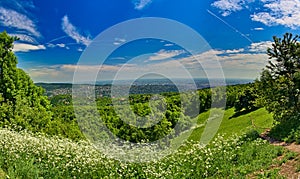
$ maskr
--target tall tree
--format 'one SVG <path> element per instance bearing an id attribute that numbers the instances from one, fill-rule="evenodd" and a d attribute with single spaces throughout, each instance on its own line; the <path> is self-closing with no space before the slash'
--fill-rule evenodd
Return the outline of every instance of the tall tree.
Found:
<path id="1" fill-rule="evenodd" d="M 269 63 L 263 71 L 261 75 L 259 88 L 260 88 L 265 100 L 265 105 L 268 110 L 273 113 L 276 120 L 280 121 L 288 119 L 294 115 L 298 115 L 300 111 L 299 97 L 300 93 L 300 44 L 298 35 L 294 36 L 290 33 L 286 33 L 283 38 L 273 37 L 274 43 L 273 41 L 272 48 L 267 49 L 267 53 L 269 57 Z"/>
<path id="2" fill-rule="evenodd" d="M 2 95 L 5 101 L 10 100 L 10 101 L 14 101 L 14 95 L 16 91 L 15 80 L 16 82 L 17 74 L 17 66 L 16 68 L 17 63 L 17 59 L 13 52 L 12 51 L 13 47 L 13 43 L 16 39 L 17 38 L 9 37 L 6 32 L 4 32 L 0 34 L 0 84 L 1 84 L 0 88 L 0 92 Z"/>
<path id="3" fill-rule="evenodd" d="M 40 131 L 45 128 L 45 127 L 51 119 L 50 104 L 47 97 L 43 96 L 44 92 L 42 88 L 36 86 L 27 74 L 21 69 L 17 69 L 17 59 L 13 51 L 13 42 L 18 39 L 14 37 L 10 37 L 5 31 L 0 34 L 0 118 L 0 125 L 16 125 L 34 131 Z"/>

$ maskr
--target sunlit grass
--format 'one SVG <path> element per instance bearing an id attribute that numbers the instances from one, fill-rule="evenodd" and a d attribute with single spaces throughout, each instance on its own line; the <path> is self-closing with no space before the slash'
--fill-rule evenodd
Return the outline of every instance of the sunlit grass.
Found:
<path id="1" fill-rule="evenodd" d="M 225 136 L 225 138 L 229 137 L 234 134 L 241 134 L 246 132 L 250 130 L 255 130 L 259 132 L 260 133 L 264 131 L 268 128 L 271 128 L 273 123 L 273 118 L 271 114 L 267 112 L 264 108 L 261 108 L 252 112 L 242 115 L 234 117 L 235 113 L 234 108 L 232 108 L 225 111 L 223 119 L 218 131 L 218 134 L 221 134 Z M 197 128 L 196 128 L 190 137 L 191 140 L 198 140 L 200 139 L 203 132 L 205 126 L 201 126 Z M 210 113 L 210 110 L 199 115 L 198 120 L 198 125 L 201 124 L 205 124 L 205 122 L 208 118 Z"/>

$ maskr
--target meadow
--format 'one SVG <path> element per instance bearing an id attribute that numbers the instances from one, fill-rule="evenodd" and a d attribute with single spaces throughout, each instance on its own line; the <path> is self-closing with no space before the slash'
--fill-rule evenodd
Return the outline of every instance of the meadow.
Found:
<path id="1" fill-rule="evenodd" d="M 66 138 L 60 138 L 56 136 L 47 136 L 27 131 L 18 132 L 4 128 L 0 130 L 0 178 L 225 178 L 243 178 L 261 170 L 267 170 L 269 166 L 273 164 L 278 156 L 283 156 L 289 153 L 281 147 L 271 145 L 266 141 L 260 138 L 252 124 L 250 118 L 260 116 L 255 121 L 255 125 L 262 128 L 269 127 L 272 123 L 272 119 L 265 109 L 262 108 L 250 113 L 236 117 L 231 116 L 235 113 L 233 108 L 226 110 L 225 115 L 217 135 L 206 147 L 193 140 L 203 132 L 203 125 L 193 131 L 189 141 L 184 144 L 179 150 L 161 160 L 143 163 L 139 163 L 119 161 L 109 157 L 100 152 L 93 145 L 87 141 L 83 140 L 76 142 Z M 198 116 L 198 124 L 204 123 L 209 111 Z M 268 176 L 277 176 L 279 171 L 275 170 L 268 173 Z M 264 173 L 260 173 L 257 177 L 264 176 Z"/>
<path id="2" fill-rule="evenodd" d="M 0 117 L 0 178 L 133 178 L 281 178 L 280 168 L 290 161 L 295 164 L 285 171 L 296 173 L 300 171 L 300 156 L 280 146 L 272 145 L 261 137 L 260 133 L 270 130 L 268 135 L 275 140 L 300 143 L 300 99 L 299 44 L 298 40 L 299 36 L 293 38 L 292 34 L 285 34 L 283 39 L 274 37 L 273 49 L 268 49 L 267 54 L 272 60 L 261 73 L 261 77 L 253 83 L 243 85 L 221 86 L 190 91 L 184 93 L 170 92 L 161 93 L 159 97 L 152 94 L 134 94 L 128 96 L 128 107 L 124 105 L 124 96 L 101 96 L 92 101 L 88 99 L 87 105 L 81 101 L 90 94 L 79 95 L 61 94 L 50 97 L 46 96 L 43 88 L 36 86 L 27 73 L 23 70 L 17 67 L 17 59 L 13 51 L 13 42 L 17 39 L 4 32 L 0 34 Z M 161 159 L 140 162 L 119 160 L 106 154 L 113 152 L 123 154 L 116 150 L 108 149 L 105 144 L 95 146 L 92 139 L 106 138 L 112 136 L 124 140 L 129 143 L 142 143 L 145 147 L 140 148 L 137 152 L 142 153 L 152 147 L 161 148 L 160 144 L 171 145 L 178 145 L 190 130 L 192 134 L 188 138 L 178 149 Z M 147 143 L 158 141 L 166 136 L 170 137 L 173 141 L 167 140 L 152 146 Z M 110 135 L 104 135 L 102 129 L 109 129 Z M 125 145 L 118 145 L 130 151 L 134 149 Z M 206 138 L 207 145 L 203 145 L 202 135 Z M 152 125 L 153 119 L 161 119 Z M 126 115 L 131 123 L 124 121 Z M 220 115 L 224 110 L 224 116 Z"/>

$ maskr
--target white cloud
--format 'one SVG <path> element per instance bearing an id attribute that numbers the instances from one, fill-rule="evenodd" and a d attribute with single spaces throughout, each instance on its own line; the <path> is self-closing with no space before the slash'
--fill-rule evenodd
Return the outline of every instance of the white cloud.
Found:
<path id="1" fill-rule="evenodd" d="M 141 10 L 145 8 L 147 6 L 152 3 L 152 0 L 134 0 L 132 1 L 134 5 L 135 10 L 136 9 L 137 10 Z"/>
<path id="2" fill-rule="evenodd" d="M 28 72 L 32 79 L 36 82 L 72 82 L 72 77 L 74 72 L 70 72 L 64 71 L 61 70 L 59 65 L 55 65 L 53 66 L 41 67 L 41 66 L 25 70 Z"/>
<path id="3" fill-rule="evenodd" d="M 35 23 L 25 15 L 13 10 L 2 8 L 4 7 L 0 7 L 0 23 L 4 26 L 12 28 L 15 28 L 19 30 L 23 30 L 36 37 L 40 37 L 41 35 L 37 30 Z"/>
<path id="4" fill-rule="evenodd" d="M 249 51 L 251 52 L 262 53 L 266 53 L 268 48 L 271 48 L 272 47 L 272 43 L 274 42 L 268 41 L 262 41 L 264 42 L 252 43 L 249 47 Z"/>
<path id="5" fill-rule="evenodd" d="M 227 16 L 234 12 L 242 10 L 243 8 L 247 6 L 247 4 L 252 2 L 255 0 L 218 0 L 211 4 L 212 6 L 217 8 L 221 10 L 222 16 Z"/>
<path id="6" fill-rule="evenodd" d="M 38 28 L 36 24 L 37 22 L 31 18 L 29 18 L 34 16 L 29 12 L 35 8 L 34 4 L 32 0 L 17 0 L 19 1 L 2 0 L 0 3 L 0 25 L 4 26 L 7 30 L 10 36 L 15 36 L 19 38 L 19 42 L 15 43 L 14 52 L 26 52 L 34 50 L 44 50 L 46 47 L 43 45 L 39 45 L 38 39 L 42 36 L 38 30 Z"/>
<path id="7" fill-rule="evenodd" d="M 275 26 L 280 25 L 288 27 L 294 29 L 300 27 L 300 0 L 258 0 L 263 6 L 263 8 L 252 8 L 256 10 L 250 17 L 252 21 L 260 22 L 268 26 Z M 218 0 L 210 4 L 214 7 L 219 9 L 223 16 L 227 16 L 234 12 L 240 11 L 244 9 L 249 9 L 251 12 L 251 8 L 247 7 L 256 0 Z M 254 30 L 265 30 L 262 28 L 254 28 Z"/>
<path id="8" fill-rule="evenodd" d="M 76 69 L 79 72 L 85 72 L 83 73 L 93 72 L 104 71 L 116 71 L 121 67 L 117 65 L 101 65 L 103 66 L 97 65 L 66 65 L 68 64 L 60 66 L 60 70 L 61 69 L 64 71 L 74 72 Z"/>
<path id="9" fill-rule="evenodd" d="M 9 35 L 11 36 L 18 37 L 20 41 L 22 41 L 32 43 L 37 43 L 37 42 L 33 37 L 23 34 L 10 33 Z"/>
<path id="10" fill-rule="evenodd" d="M 56 45 L 59 47 L 64 48 L 67 47 L 65 46 L 67 45 L 61 43 Z"/>
<path id="11" fill-rule="evenodd" d="M 163 45 L 166 47 L 174 46 L 174 44 L 169 43 L 167 44 Z"/>
<path id="12" fill-rule="evenodd" d="M 258 77 L 262 69 L 266 65 L 268 60 L 268 56 L 264 53 L 252 53 L 244 51 L 243 53 L 228 54 L 225 52 L 229 50 L 212 50 L 196 55 L 192 57 L 184 58 L 179 61 L 192 71 L 199 71 L 200 68 L 207 72 L 213 73 L 222 70 L 225 75 L 225 77 L 230 78 L 244 78 L 253 79 Z M 221 66 L 221 69 L 216 68 L 216 61 L 220 61 L 219 62 Z M 163 64 L 169 66 L 172 64 Z"/>
<path id="13" fill-rule="evenodd" d="M 15 43 L 14 46 L 13 51 L 16 52 L 26 52 L 38 50 L 44 50 L 47 48 L 43 45 L 35 45 L 20 43 Z"/>
<path id="14" fill-rule="evenodd" d="M 264 1 L 267 3 L 263 5 L 268 10 L 264 12 L 259 12 L 252 15 L 251 14 L 251 19 L 254 21 L 260 22 L 266 25 L 271 26 L 282 25 L 291 28 L 296 29 L 294 28 L 300 27 L 300 20 L 299 22 L 300 16 L 300 0 L 275 0 L 271 1 Z"/>
<path id="15" fill-rule="evenodd" d="M 126 39 L 122 38 L 115 38 L 115 42 L 113 44 L 117 46 L 125 43 L 126 41 Z"/>
<path id="16" fill-rule="evenodd" d="M 126 39 L 122 38 L 117 38 L 114 40 L 124 43 L 126 42 Z"/>
<path id="17" fill-rule="evenodd" d="M 56 47 L 56 45 L 51 43 L 49 43 L 48 42 L 47 47 L 52 48 Z"/>
<path id="18" fill-rule="evenodd" d="M 68 17 L 66 14 L 62 19 L 62 29 L 67 35 L 73 39 L 78 43 L 81 44 L 86 45 L 86 46 L 90 44 L 91 40 L 89 37 L 86 37 L 80 34 L 78 29 L 70 22 Z"/>
<path id="19" fill-rule="evenodd" d="M 58 47 L 63 48 L 67 48 L 67 45 L 62 43 L 56 44 L 50 43 L 45 44 L 48 46 L 46 47 L 53 48 Z"/>
<path id="20" fill-rule="evenodd" d="M 187 71 L 194 77 L 206 77 L 205 71 L 213 75 L 209 77 L 219 77 L 220 70 L 224 72 L 226 78 L 244 78 L 253 79 L 259 76 L 260 72 L 264 68 L 268 61 L 268 56 L 265 52 L 266 48 L 270 46 L 271 42 L 267 41 L 265 42 L 252 43 L 248 48 L 221 50 L 213 49 L 193 56 L 181 58 L 174 60 L 162 60 L 164 59 L 173 57 L 184 53 L 184 51 L 176 50 L 169 50 L 171 51 L 162 50 L 151 56 L 146 55 L 139 58 L 133 59 L 126 64 L 110 65 L 70 65 L 72 64 L 59 65 L 31 70 L 28 71 L 35 81 L 62 82 L 72 82 L 75 70 L 80 73 L 77 80 L 83 82 L 90 81 L 96 77 L 92 75 L 98 74 L 97 80 L 105 80 L 114 79 L 118 74 L 118 79 L 131 79 L 143 74 L 152 73 L 165 74 L 172 78 L 189 78 Z M 216 61 L 218 61 L 222 68 L 217 68 Z M 152 59 L 151 63 L 142 63 L 146 60 L 149 60 Z"/>
<path id="21" fill-rule="evenodd" d="M 263 31 L 264 29 L 265 28 L 257 27 L 259 28 L 255 28 L 252 30 L 259 31 Z"/>
<path id="22" fill-rule="evenodd" d="M 12 9 L 13 9 L 19 12 L 25 13 L 29 12 L 26 10 L 30 9 L 30 10 L 35 8 L 35 6 L 32 0 L 1 0 L 0 2 L 0 6 L 2 7 L 6 7 Z"/>
<path id="23" fill-rule="evenodd" d="M 233 70 L 235 69 L 239 69 L 241 68 L 245 70 L 252 69 L 256 69 L 260 71 L 267 63 L 268 59 L 268 56 L 265 54 L 259 54 L 247 53 L 244 53 L 240 54 L 236 54 L 227 56 L 219 57 L 218 57 L 220 60 L 223 68 L 229 68 Z"/>
<path id="24" fill-rule="evenodd" d="M 81 65 L 63 64 L 63 65 L 41 66 L 25 70 L 30 74 L 30 75 L 35 82 L 73 82 L 74 72 L 77 71 L 78 73 L 77 77 L 79 77 L 78 81 L 84 82 L 91 81 L 91 79 L 95 79 L 93 75 L 99 73 L 97 72 L 101 72 L 105 75 L 98 78 L 101 79 L 111 79 L 113 78 L 115 73 L 120 69 L 120 66 L 106 65 L 98 66 L 100 65 Z"/>
<path id="25" fill-rule="evenodd" d="M 244 52 L 244 49 L 242 48 L 240 49 L 226 50 L 225 53 L 230 54 L 235 53 L 239 53 Z"/>
<path id="26" fill-rule="evenodd" d="M 152 61 L 163 60 L 170 58 L 172 58 L 184 53 L 186 52 L 183 50 L 170 50 L 168 51 L 164 50 L 160 50 L 160 51 L 156 53 L 152 56 L 150 56 L 148 60 Z"/>
<path id="27" fill-rule="evenodd" d="M 126 60 L 128 58 L 124 57 L 114 57 L 109 59 L 116 60 Z"/>

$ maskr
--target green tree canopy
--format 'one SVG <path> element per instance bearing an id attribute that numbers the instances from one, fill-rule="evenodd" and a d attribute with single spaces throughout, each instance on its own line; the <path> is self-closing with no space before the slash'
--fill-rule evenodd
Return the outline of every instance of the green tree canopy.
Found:
<path id="1" fill-rule="evenodd" d="M 269 57 L 269 63 L 263 71 L 261 75 L 259 86 L 260 90 L 263 95 L 264 99 L 264 104 L 268 110 L 274 114 L 275 120 L 279 121 L 283 121 L 289 119 L 293 116 L 299 114 L 300 110 L 299 100 L 300 88 L 300 44 L 298 35 L 294 36 L 290 33 L 286 33 L 283 38 L 273 37 L 274 43 L 273 41 L 272 48 L 268 49 L 267 53 Z"/>
<path id="2" fill-rule="evenodd" d="M 259 108 L 259 106 L 257 103 L 257 98 L 259 98 L 258 94 L 257 93 L 255 88 L 255 84 L 251 84 L 244 87 L 240 86 L 241 91 L 238 93 L 236 93 L 237 97 L 236 97 L 237 99 L 234 104 L 235 110 L 238 112 L 242 112 L 240 111 L 245 110 L 245 112 L 249 112 L 255 110 Z"/>
<path id="3" fill-rule="evenodd" d="M 16 125 L 34 131 L 40 131 L 47 125 L 51 118 L 50 104 L 46 96 L 43 96 L 44 92 L 42 88 L 36 86 L 28 75 L 21 69 L 17 68 L 17 59 L 13 51 L 13 42 L 18 39 L 14 37 L 10 37 L 5 31 L 0 34 L 0 118 L 0 126 L 9 125 L 7 126 Z"/>

